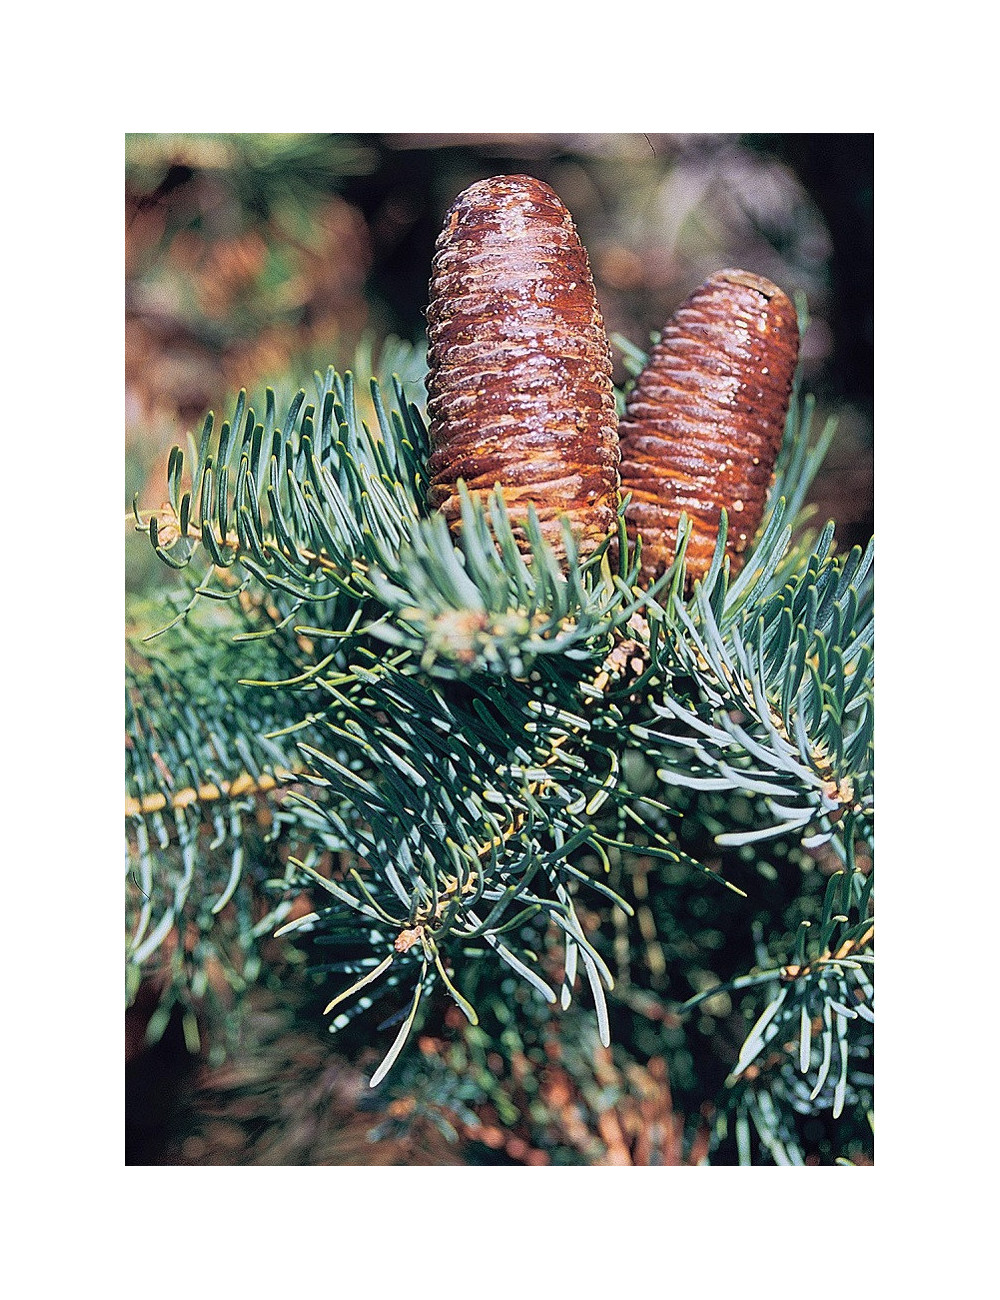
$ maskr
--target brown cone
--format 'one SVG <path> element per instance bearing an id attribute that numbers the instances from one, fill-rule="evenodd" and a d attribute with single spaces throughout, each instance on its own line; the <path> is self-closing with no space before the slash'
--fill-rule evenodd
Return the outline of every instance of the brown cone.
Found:
<path id="1" fill-rule="evenodd" d="M 693 523 L 686 556 L 689 581 L 705 575 L 713 554 L 723 507 L 729 519 L 727 547 L 733 574 L 739 570 L 760 523 L 783 433 L 798 353 L 799 335 L 794 305 L 776 285 L 752 273 L 728 269 L 716 273 L 690 295 L 671 317 L 629 396 L 620 429 L 622 493 L 632 493 L 625 517 L 630 538 L 642 537 L 642 580 L 653 581 L 674 559 L 679 516 L 684 511 Z"/>
<path id="2" fill-rule="evenodd" d="M 530 502 L 536 508 L 544 537 L 561 553 L 559 515 L 567 514 L 583 555 L 591 551 L 613 526 L 617 507 L 619 448 L 610 351 L 586 255 L 567 209 L 549 186 L 529 176 L 499 176 L 472 184 L 452 204 L 435 248 L 427 314 L 429 343 L 430 505 L 443 511 L 453 527 L 460 515 L 457 479 L 461 477 L 473 495 L 486 496 L 499 481 L 519 539 Z"/>

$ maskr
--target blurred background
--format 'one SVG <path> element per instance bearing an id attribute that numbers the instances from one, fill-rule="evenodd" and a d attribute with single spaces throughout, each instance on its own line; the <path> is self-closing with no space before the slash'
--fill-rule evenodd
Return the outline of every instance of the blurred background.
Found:
<path id="1" fill-rule="evenodd" d="M 576 135 L 242 134 L 128 135 L 125 142 L 126 492 L 150 507 L 163 500 L 167 454 L 212 409 L 227 412 L 239 387 L 259 396 L 266 385 L 287 393 L 308 382 L 315 368 L 351 366 L 360 347 L 376 358 L 387 338 L 414 344 L 411 379 L 419 382 L 430 259 L 445 211 L 457 193 L 474 180 L 501 173 L 528 173 L 549 182 L 569 208 L 587 249 L 607 330 L 643 347 L 684 297 L 710 274 L 729 265 L 766 275 L 790 294 L 805 294 L 810 320 L 802 351 L 803 386 L 817 396 L 817 430 L 828 413 L 839 416 L 837 436 L 811 495 L 821 519 L 835 519 L 840 548 L 866 543 L 873 530 L 873 136 L 869 134 L 687 135 L 641 133 Z M 128 1026 L 128 1163 L 458 1163 L 456 1150 L 434 1137 L 431 1148 L 367 1143 L 373 1119 L 357 1111 L 362 1077 L 309 1030 L 275 1031 L 273 1060 L 231 1064 L 209 1076 L 170 1027 L 155 1049 L 144 1048 L 141 996 Z M 138 598 L 170 579 L 147 546 L 132 533 L 126 555 L 126 590 Z M 263 992 L 255 1013 L 266 1025 L 269 1005 Z M 627 376 L 616 348 L 616 381 Z"/>

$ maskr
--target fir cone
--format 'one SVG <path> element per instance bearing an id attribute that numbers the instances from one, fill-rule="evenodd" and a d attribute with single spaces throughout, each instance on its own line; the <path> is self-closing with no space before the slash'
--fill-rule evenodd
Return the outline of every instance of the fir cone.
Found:
<path id="1" fill-rule="evenodd" d="M 612 381 L 612 360 L 587 257 L 567 209 L 547 184 L 527 176 L 499 176 L 472 184 L 451 205 L 435 247 L 427 315 L 429 344 L 430 505 L 443 511 L 454 529 L 461 511 L 456 481 L 461 477 L 473 495 L 485 496 L 499 483 L 521 543 L 529 502 L 537 511 L 543 535 L 561 553 L 559 514 L 567 514 L 583 555 L 592 551 L 613 526 L 619 498 L 617 420 Z"/>
<path id="2" fill-rule="evenodd" d="M 629 537 L 642 536 L 642 579 L 648 582 L 660 575 L 673 560 L 680 513 L 685 512 L 693 523 L 686 555 L 689 582 L 704 575 L 712 559 L 723 507 L 729 516 L 727 548 L 733 573 L 738 571 L 760 523 L 782 439 L 799 347 L 796 313 L 791 300 L 772 282 L 743 270 L 719 270 L 693 292 L 671 317 L 628 398 L 620 427 L 622 491 L 632 493 L 625 515 Z"/>

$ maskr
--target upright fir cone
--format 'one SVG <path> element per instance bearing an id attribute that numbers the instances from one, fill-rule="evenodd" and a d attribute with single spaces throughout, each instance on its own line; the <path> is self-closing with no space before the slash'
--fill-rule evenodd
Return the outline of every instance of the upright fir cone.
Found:
<path id="1" fill-rule="evenodd" d="M 782 438 L 799 348 L 796 312 L 789 298 L 769 280 L 745 271 L 729 269 L 717 272 L 690 295 L 669 320 L 627 400 L 620 431 L 622 492 L 632 493 L 625 515 L 630 539 L 642 535 L 642 578 L 651 582 L 673 561 L 680 513 L 685 512 L 693 523 L 686 555 L 689 581 L 704 575 L 710 565 L 723 507 L 728 515 L 727 551 L 735 574 L 760 523 Z"/>
<path id="2" fill-rule="evenodd" d="M 456 481 L 461 477 L 473 495 L 485 496 L 499 483 L 521 544 L 529 503 L 536 508 L 543 536 L 561 553 L 559 514 L 567 514 L 582 554 L 588 554 L 613 527 L 618 501 L 619 448 L 610 351 L 587 257 L 568 211 L 549 185 L 528 176 L 502 176 L 476 182 L 459 195 L 448 211 L 433 260 L 427 316 L 429 343 L 430 505 L 443 511 L 453 528 L 461 513 Z"/>

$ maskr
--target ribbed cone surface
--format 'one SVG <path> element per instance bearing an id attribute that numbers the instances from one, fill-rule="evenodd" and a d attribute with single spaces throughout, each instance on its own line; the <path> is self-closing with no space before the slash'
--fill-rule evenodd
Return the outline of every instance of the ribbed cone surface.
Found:
<path id="1" fill-rule="evenodd" d="M 782 439 L 798 354 L 799 336 L 795 307 L 782 290 L 761 276 L 729 268 L 715 273 L 690 295 L 671 317 L 629 396 L 620 428 L 622 493 L 632 493 L 625 515 L 629 537 L 642 536 L 643 580 L 652 581 L 673 561 L 680 513 L 686 512 L 693 524 L 686 558 L 689 580 L 703 576 L 711 562 L 723 507 L 729 518 L 727 547 L 733 574 L 739 569 L 760 523 Z"/>
<path id="2" fill-rule="evenodd" d="M 528 176 L 501 176 L 477 182 L 460 194 L 449 209 L 433 257 L 427 318 L 429 343 L 430 501 L 454 525 L 461 511 L 456 483 L 461 477 L 472 494 L 486 495 L 500 482 L 514 526 L 524 522 L 530 502 L 536 508 L 544 536 L 561 552 L 558 514 L 568 515 L 582 553 L 587 554 L 612 528 L 618 503 L 619 451 L 610 348 L 598 306 L 588 259 L 566 207 L 548 185 Z"/>

